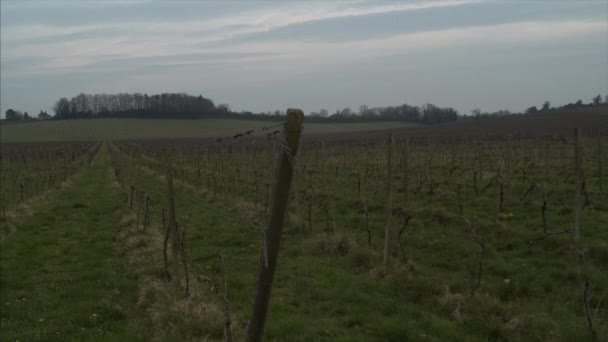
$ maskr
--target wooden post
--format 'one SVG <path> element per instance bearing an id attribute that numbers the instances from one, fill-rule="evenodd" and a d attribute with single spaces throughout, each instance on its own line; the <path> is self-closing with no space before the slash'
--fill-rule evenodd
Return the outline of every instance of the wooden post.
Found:
<path id="1" fill-rule="evenodd" d="M 20 201 L 23 201 L 24 199 L 24 184 L 25 182 L 24 177 L 21 177 L 19 185 L 20 189 Z"/>
<path id="2" fill-rule="evenodd" d="M 129 201 L 129 208 L 133 208 L 133 198 L 135 189 L 133 184 L 132 186 L 131 184 L 130 190 L 131 188 L 130 192 Z"/>
<path id="3" fill-rule="evenodd" d="M 497 217 L 503 210 L 503 202 L 504 190 L 503 186 L 502 177 L 503 161 L 499 159 L 496 178 L 497 188 L 497 204 L 496 211 Z"/>
<path id="4" fill-rule="evenodd" d="M 580 145 L 580 133 L 578 128 L 575 128 L 575 147 L 574 151 L 575 155 L 575 189 L 574 218 L 573 235 L 575 243 L 577 247 L 580 240 L 580 216 L 581 206 L 580 202 L 581 198 L 581 186 L 582 182 L 581 175 L 581 155 L 582 153 Z"/>
<path id="5" fill-rule="evenodd" d="M 257 286 L 251 317 L 247 331 L 247 341 L 261 341 L 263 336 L 265 322 L 269 304 L 273 279 L 276 266 L 289 194 L 293 176 L 294 164 L 294 158 L 298 150 L 303 120 L 303 112 L 298 109 L 287 109 L 288 120 L 284 132 L 286 145 L 279 155 L 276 177 L 276 184 L 273 188 L 273 198 L 271 202 L 270 220 L 265 242 L 266 252 L 262 251 L 260 258 Z"/>
<path id="6" fill-rule="evenodd" d="M 482 150 L 482 146 L 481 141 L 478 141 L 477 151 L 478 165 L 479 180 L 482 181 L 483 181 L 483 169 Z"/>
<path id="7" fill-rule="evenodd" d="M 388 137 L 387 156 L 387 202 L 385 218 L 385 232 L 384 255 L 384 264 L 387 265 L 389 257 L 390 235 L 390 229 L 392 213 L 392 193 L 391 189 L 392 185 L 392 158 L 393 136 L 391 132 Z"/>
<path id="8" fill-rule="evenodd" d="M 408 177 L 409 159 L 409 143 L 407 139 L 406 139 L 404 144 L 403 155 L 403 182 L 404 204 L 404 208 L 407 208 L 408 197 L 409 187 Z"/>
<path id="9" fill-rule="evenodd" d="M 464 214 L 463 213 L 463 205 L 461 189 L 461 185 L 459 182 L 457 185 L 457 192 L 458 210 L 460 215 Z"/>
<path id="10" fill-rule="evenodd" d="M 146 229 L 150 219 L 149 216 L 149 202 L 150 198 L 148 194 L 145 194 L 144 210 L 143 229 L 144 233 Z"/>
<path id="11" fill-rule="evenodd" d="M 174 278 L 179 282 L 179 245 L 176 220 L 175 207 L 175 199 L 173 185 L 173 168 L 170 156 L 167 160 L 167 172 L 166 176 L 167 180 L 167 188 L 168 210 L 168 233 L 171 241 L 172 269 Z"/>
<path id="12" fill-rule="evenodd" d="M 547 232 L 548 225 L 547 224 L 546 214 L 548 207 L 548 197 L 546 185 L 543 183 L 542 187 L 543 191 L 543 203 L 541 209 L 542 223 L 543 229 L 543 233 L 546 234 Z"/>
<path id="13" fill-rule="evenodd" d="M 602 133 L 598 132 L 597 137 L 597 158 L 598 168 L 599 188 L 599 193 L 602 194 L 603 192 L 603 167 L 602 160 L 603 154 L 602 156 L 601 135 L 601 134 Z"/>
<path id="14" fill-rule="evenodd" d="M 579 270 L 583 283 L 583 304 L 585 316 L 587 321 L 588 329 L 590 331 L 593 341 L 597 340 L 597 334 L 593 327 L 593 317 L 589 301 L 589 290 L 590 284 L 585 261 L 585 253 L 581 243 L 580 232 L 581 200 L 581 192 L 584 185 L 584 177 L 581 168 L 583 150 L 580 141 L 580 130 L 575 127 L 575 164 L 576 180 L 574 218 L 573 237 L 574 245 L 577 255 Z"/>

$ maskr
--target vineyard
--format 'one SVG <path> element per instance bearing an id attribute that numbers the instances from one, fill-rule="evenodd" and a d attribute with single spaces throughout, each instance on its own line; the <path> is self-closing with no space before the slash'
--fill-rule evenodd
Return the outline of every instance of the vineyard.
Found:
<path id="1" fill-rule="evenodd" d="M 594 127 L 537 135 L 505 130 L 486 134 L 463 130 L 463 134 L 413 134 L 417 128 L 370 134 L 308 134 L 304 124 L 301 142 L 293 144 L 283 124 L 264 124 L 219 138 L 132 140 L 106 140 L 102 142 L 2 144 L 1 318 L 2 340 L 124 339 L 143 340 L 244 340 L 258 319 L 251 301 L 259 295 L 259 276 L 277 261 L 263 334 L 266 340 L 397 341 L 439 340 L 546 341 L 600 340 L 608 335 L 608 200 L 604 173 L 608 136 Z M 272 229 L 274 214 L 284 206 L 285 222 L 277 237 Z M 280 202 L 282 173 L 293 170 L 284 201 Z M 278 260 L 273 259 L 272 249 L 277 246 Z"/>
<path id="2" fill-rule="evenodd" d="M 1 188 L 0 193 L 2 216 L 6 216 L 7 207 L 13 207 L 28 199 L 44 193 L 65 181 L 85 164 L 90 164 L 101 144 L 85 143 L 62 144 L 58 143 L 47 145 L 33 144 L 3 145 L 1 150 L 2 162 L 0 181 Z"/>

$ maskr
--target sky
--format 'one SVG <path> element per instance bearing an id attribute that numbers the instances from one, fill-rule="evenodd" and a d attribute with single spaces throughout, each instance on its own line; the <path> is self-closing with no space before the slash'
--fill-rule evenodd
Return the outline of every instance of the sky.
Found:
<path id="1" fill-rule="evenodd" d="M 488 112 L 505 109 L 517 112 L 547 100 L 556 106 L 581 99 L 587 103 L 596 94 L 608 95 L 608 1 L 487 1 L 479 0 L 413 1 L 183 1 L 32 1 L 0 0 L 0 106 L 2 115 L 10 108 L 36 114 L 41 110 L 50 111 L 60 97 L 73 97 L 80 93 L 138 92 L 143 93 L 184 92 L 209 98 L 217 104 L 228 103 L 233 110 L 270 111 L 295 107 L 310 112 L 323 108 L 332 112 L 347 107 L 357 111 L 361 104 L 371 107 L 403 104 L 420 105 L 427 103 L 452 107 L 465 115 L 476 107 Z"/>

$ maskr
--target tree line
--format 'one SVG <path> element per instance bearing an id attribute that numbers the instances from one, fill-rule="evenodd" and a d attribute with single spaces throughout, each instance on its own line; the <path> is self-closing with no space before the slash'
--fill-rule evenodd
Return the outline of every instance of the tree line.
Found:
<path id="1" fill-rule="evenodd" d="M 194 96 L 182 93 L 166 93 L 149 96 L 147 94 L 133 93 L 103 94 L 86 94 L 82 93 L 70 99 L 60 98 L 54 106 L 55 119 L 91 118 L 100 117 L 150 118 L 176 118 L 185 119 L 204 118 L 216 115 L 218 110 L 212 100 L 200 96 Z"/>
<path id="2" fill-rule="evenodd" d="M 166 93 L 150 96 L 138 93 L 100 94 L 86 94 L 82 93 L 70 99 L 62 98 L 57 101 L 54 107 L 55 119 L 89 118 L 102 117 L 147 118 L 171 118 L 186 119 L 209 118 L 234 118 L 272 120 L 282 120 L 285 115 L 283 111 L 256 113 L 248 111 L 237 112 L 231 111 L 229 105 L 221 104 L 216 106 L 213 101 L 202 96 L 194 96 L 182 93 Z M 326 110 L 322 110 L 318 113 L 312 113 L 306 118 L 311 122 L 355 122 L 388 121 L 418 122 L 431 124 L 458 120 L 458 112 L 452 108 L 441 108 L 431 104 L 426 104 L 421 107 L 405 105 L 371 108 L 362 105 L 358 113 L 346 108 L 329 115 Z"/>
<path id="3" fill-rule="evenodd" d="M 562 106 L 555 107 L 551 107 L 550 101 L 545 101 L 539 110 L 536 106 L 529 107 L 525 112 L 527 114 L 559 110 L 580 108 L 598 106 L 604 104 L 608 104 L 608 95 L 606 95 L 602 104 L 602 98 L 599 94 L 592 98 L 591 102 L 587 104 L 583 103 L 581 99 L 580 99 L 573 103 L 569 103 Z"/>
<path id="4" fill-rule="evenodd" d="M 395 106 L 369 108 L 365 105 L 360 106 L 358 112 L 354 112 L 349 108 L 345 108 L 337 111 L 331 115 L 323 109 L 318 112 L 313 112 L 307 117 L 307 121 L 312 122 L 361 122 L 384 121 L 393 121 L 417 123 L 436 124 L 446 122 L 456 121 L 459 115 L 457 110 L 449 107 L 443 108 L 430 104 L 426 104 L 422 106 L 413 106 L 406 104 Z"/>
<path id="5" fill-rule="evenodd" d="M 82 93 L 69 99 L 65 97 L 60 98 L 53 107 L 56 115 L 52 116 L 41 110 L 36 117 L 12 109 L 6 110 L 6 121 L 26 121 L 30 120 L 98 118 L 153 118 L 176 119 L 226 118 L 275 121 L 284 120 L 285 112 L 278 110 L 273 112 L 257 113 L 249 111 L 236 112 L 231 110 L 229 105 L 223 104 L 215 105 L 213 101 L 200 95 L 196 96 L 183 93 L 165 93 L 154 95 L 135 93 L 101 94 L 86 94 Z M 378 107 L 370 108 L 364 104 L 356 112 L 347 107 L 330 114 L 325 108 L 306 116 L 306 122 L 329 122 L 336 123 L 390 121 L 432 124 L 456 121 L 460 118 L 458 111 L 449 107 L 444 108 L 429 104 L 418 106 L 403 104 L 398 106 Z M 528 108 L 525 113 L 530 114 L 539 112 L 595 106 L 602 104 L 602 96 L 596 95 L 589 104 L 584 104 L 582 100 L 559 107 L 553 108 L 547 100 L 539 110 L 536 106 Z M 503 110 L 492 113 L 483 112 L 479 109 L 473 109 L 472 118 L 478 119 L 488 117 L 510 115 L 509 111 Z M 608 104 L 608 94 L 603 103 Z"/>
<path id="6" fill-rule="evenodd" d="M 41 120 L 45 120 L 50 119 L 53 117 L 45 111 L 40 111 L 38 115 L 34 117 L 29 115 L 28 112 L 23 112 L 11 109 L 8 109 L 5 113 L 6 121 L 20 121 Z"/>

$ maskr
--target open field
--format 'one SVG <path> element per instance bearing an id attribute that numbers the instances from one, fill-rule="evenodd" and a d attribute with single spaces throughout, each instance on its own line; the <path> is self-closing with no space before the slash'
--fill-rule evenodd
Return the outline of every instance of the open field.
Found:
<path id="1" fill-rule="evenodd" d="M 108 139 L 112 140 L 129 139 L 167 139 L 221 137 L 231 135 L 241 131 L 252 130 L 260 131 L 263 127 L 275 126 L 278 122 L 219 119 L 182 120 L 156 119 L 81 119 L 75 120 L 32 122 L 13 124 L 3 123 L 0 127 L 1 142 L 19 142 L 74 141 L 94 141 Z M 306 129 L 307 133 L 312 134 L 354 132 L 389 129 L 416 126 L 412 124 L 387 122 L 377 123 L 316 124 L 307 124 Z"/>
<path id="2" fill-rule="evenodd" d="M 579 117 L 529 134 L 499 119 L 461 124 L 395 130 L 395 141 L 389 145 L 386 132 L 327 134 L 305 134 L 297 159 L 293 159 L 294 176 L 265 332 L 268 341 L 445 341 L 603 341 L 608 335 L 608 202 L 605 175 L 608 139 L 601 119 L 584 121 Z M 3 181 L 0 273 L 1 335 L 9 340 L 200 340 L 243 339 L 250 316 L 261 252 L 269 216 L 276 160 L 284 147 L 280 133 L 270 139 L 240 138 L 217 142 L 212 138 L 191 139 L 109 140 L 113 133 L 99 131 L 100 144 L 4 144 L 2 158 Z M 573 125 L 582 127 L 579 148 L 575 149 Z M 229 135 L 257 127 L 241 125 Z M 384 263 L 386 224 L 390 237 Z M 576 150 L 580 157 L 580 169 L 575 168 Z M 49 175 L 55 175 L 58 182 L 48 185 Z M 574 238 L 577 225 L 580 229 L 580 239 Z"/>
<path id="3" fill-rule="evenodd" d="M 230 137 L 234 134 L 254 130 L 253 136 L 268 133 L 262 128 L 276 126 L 279 122 L 220 119 L 181 120 L 159 119 L 117 119 L 106 118 L 16 123 L 3 122 L 0 126 L 0 138 L 3 143 L 22 142 L 99 141 L 103 140 L 150 139 L 203 139 L 214 140 L 219 137 Z M 472 120 L 436 125 L 423 125 L 399 122 L 347 123 L 305 123 L 304 140 L 328 139 L 332 140 L 373 139 L 384 136 L 391 130 L 397 135 L 422 136 L 501 135 L 508 131 L 513 135 L 533 136 L 557 134 L 559 135 L 570 134 L 574 127 L 579 127 L 584 131 L 592 131 L 608 129 L 608 106 L 583 109 L 477 120 Z"/>

